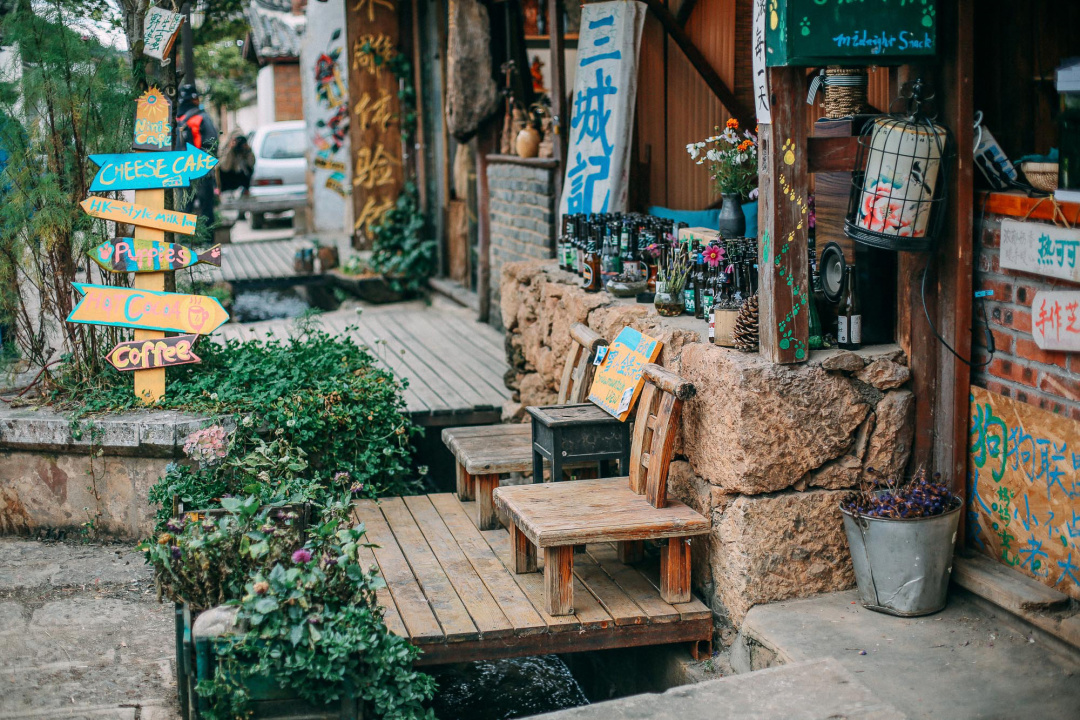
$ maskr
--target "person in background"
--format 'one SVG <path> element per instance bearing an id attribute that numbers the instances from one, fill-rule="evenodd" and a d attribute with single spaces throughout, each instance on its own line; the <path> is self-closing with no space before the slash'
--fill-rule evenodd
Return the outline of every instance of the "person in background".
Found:
<path id="1" fill-rule="evenodd" d="M 245 135 L 238 131 L 234 131 L 231 135 L 230 142 L 218 166 L 220 179 L 220 190 L 224 192 L 235 189 L 241 189 L 243 195 L 247 195 L 249 190 L 255 163 L 255 156 L 249 144 Z"/>
<path id="2" fill-rule="evenodd" d="M 212 155 L 216 155 L 218 142 L 218 131 L 209 115 L 201 108 L 199 95 L 196 87 L 192 84 L 186 84 L 179 87 L 177 113 L 177 127 L 178 149 L 183 149 L 189 144 Z M 206 218 L 209 224 L 213 225 L 215 218 L 215 188 L 214 174 L 210 173 L 193 183 L 194 192 L 184 208 L 184 212 L 195 212 L 196 203 L 198 206 L 198 214 Z"/>

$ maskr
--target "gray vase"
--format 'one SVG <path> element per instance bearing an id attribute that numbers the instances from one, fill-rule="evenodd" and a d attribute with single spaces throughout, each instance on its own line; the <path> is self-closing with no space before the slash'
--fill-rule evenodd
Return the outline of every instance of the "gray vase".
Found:
<path id="1" fill-rule="evenodd" d="M 744 237 L 746 229 L 746 218 L 742 208 L 740 195 L 734 193 L 722 193 L 723 203 L 719 218 L 719 225 L 718 229 L 721 235 L 726 238 Z"/>

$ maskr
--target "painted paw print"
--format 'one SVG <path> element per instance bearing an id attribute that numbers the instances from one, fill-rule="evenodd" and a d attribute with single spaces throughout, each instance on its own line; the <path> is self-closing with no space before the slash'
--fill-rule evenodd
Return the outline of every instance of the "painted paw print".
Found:
<path id="1" fill-rule="evenodd" d="M 808 17 L 804 17 L 800 23 L 800 29 L 801 35 L 805 37 L 810 35 L 810 22 Z"/>
<path id="2" fill-rule="evenodd" d="M 783 155 L 783 160 L 788 166 L 793 165 L 795 161 L 794 144 L 792 140 L 788 138 L 782 147 Z"/>
<path id="3" fill-rule="evenodd" d="M 935 6 L 931 5 L 923 9 L 922 25 L 928 28 L 932 27 L 934 23 L 934 19 L 936 15 L 936 11 Z"/>
<path id="4" fill-rule="evenodd" d="M 778 0 L 770 0 L 769 5 L 769 22 L 771 30 L 776 30 L 779 22 L 778 7 Z"/>

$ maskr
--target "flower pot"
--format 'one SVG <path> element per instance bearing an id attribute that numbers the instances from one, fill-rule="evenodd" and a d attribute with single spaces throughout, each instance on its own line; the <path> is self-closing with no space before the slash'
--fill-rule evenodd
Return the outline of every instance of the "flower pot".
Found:
<path id="1" fill-rule="evenodd" d="M 723 205 L 719 217 L 719 224 L 718 229 L 722 237 L 727 238 L 744 237 L 746 229 L 746 217 L 743 211 L 740 196 L 736 193 L 723 193 Z"/>
<path id="2" fill-rule="evenodd" d="M 713 312 L 714 320 L 714 344 L 724 347 L 735 347 L 736 345 L 733 335 L 736 326 L 736 322 L 740 313 L 740 309 L 728 309 L 714 308 Z"/>
<path id="3" fill-rule="evenodd" d="M 861 604 L 868 609 L 899 616 L 917 616 L 930 614 L 945 608 L 956 534 L 962 503 L 957 499 L 955 508 L 940 515 L 920 518 L 898 519 L 857 516 L 842 507 L 844 526 L 851 554 Z"/>
<path id="4" fill-rule="evenodd" d="M 684 296 L 681 290 L 675 292 L 671 292 L 664 288 L 662 283 L 657 283 L 657 290 L 654 297 L 654 305 L 659 315 L 666 317 L 673 317 L 683 314 L 685 308 L 684 301 Z"/>
<path id="5" fill-rule="evenodd" d="M 538 131 L 534 128 L 530 126 L 525 126 L 518 134 L 516 138 L 515 145 L 518 156 L 525 158 L 532 158 L 538 156 L 540 141 L 541 139 Z"/>

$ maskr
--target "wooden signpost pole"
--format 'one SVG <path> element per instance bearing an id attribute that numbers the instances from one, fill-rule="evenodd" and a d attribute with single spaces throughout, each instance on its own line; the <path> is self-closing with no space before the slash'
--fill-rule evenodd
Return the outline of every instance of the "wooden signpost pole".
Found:
<path id="1" fill-rule="evenodd" d="M 144 403 L 151 404 L 163 397 L 165 392 L 165 367 L 150 369 L 138 370 L 134 371 L 134 387 L 136 396 Z M 134 288 L 161 292 L 165 290 L 165 272 L 152 272 L 150 273 L 135 273 L 134 280 Z M 154 209 L 165 209 L 165 190 L 161 189 L 135 190 L 135 203 Z M 134 239 L 156 240 L 165 243 L 165 231 L 136 225 L 134 232 Z M 165 332 L 145 330 L 134 330 L 134 337 L 136 341 L 164 338 Z"/>

